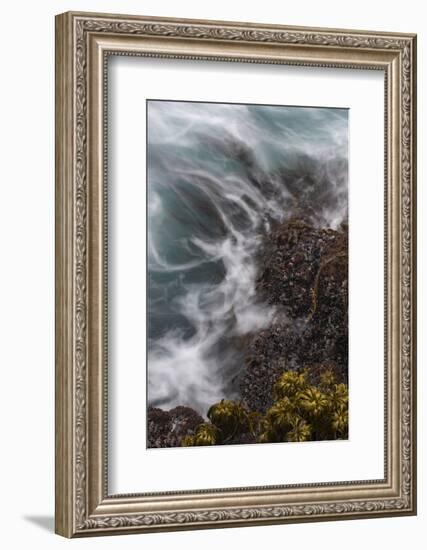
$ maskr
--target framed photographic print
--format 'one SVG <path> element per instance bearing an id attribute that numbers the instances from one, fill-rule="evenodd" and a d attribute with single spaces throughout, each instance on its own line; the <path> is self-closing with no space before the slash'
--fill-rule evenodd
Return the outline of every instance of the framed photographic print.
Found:
<path id="1" fill-rule="evenodd" d="M 416 514 L 415 338 L 416 270 L 415 194 L 416 36 L 410 34 L 306 28 L 69 12 L 56 17 L 56 532 L 68 537 Z"/>

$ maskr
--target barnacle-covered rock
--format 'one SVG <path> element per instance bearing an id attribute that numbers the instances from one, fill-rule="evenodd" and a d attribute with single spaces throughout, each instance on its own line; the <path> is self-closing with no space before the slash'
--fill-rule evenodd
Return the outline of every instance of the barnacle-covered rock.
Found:
<path id="1" fill-rule="evenodd" d="M 321 291 L 328 291 L 328 298 L 335 300 L 342 301 L 346 311 L 346 297 L 341 288 L 342 283 L 347 279 L 346 263 L 347 259 L 347 227 L 343 225 L 339 230 L 315 227 L 304 219 L 293 218 L 277 226 L 275 230 L 269 235 L 264 247 L 262 259 L 262 269 L 258 278 L 258 287 L 269 303 L 284 306 L 288 316 L 295 319 L 314 315 L 319 305 L 327 306 L 326 301 L 322 299 Z M 332 288 L 336 282 L 338 286 L 336 290 Z"/>
<path id="2" fill-rule="evenodd" d="M 323 365 L 331 365 L 337 383 L 347 382 L 348 362 L 348 228 L 344 223 L 337 229 L 320 228 L 301 216 L 277 225 L 266 237 L 263 243 L 259 261 L 260 269 L 257 281 L 257 290 L 261 299 L 276 307 L 277 314 L 271 326 L 256 333 L 248 343 L 245 371 L 240 381 L 241 396 L 247 408 L 265 413 L 272 404 L 274 386 L 284 371 L 308 367 L 310 383 L 318 383 Z"/>
<path id="3" fill-rule="evenodd" d="M 149 448 L 173 447 L 181 446 L 182 440 L 185 436 L 193 434 L 198 425 L 203 422 L 203 418 L 195 411 L 189 407 L 179 406 L 169 411 L 165 411 L 159 408 L 149 407 L 147 413 L 147 443 Z"/>

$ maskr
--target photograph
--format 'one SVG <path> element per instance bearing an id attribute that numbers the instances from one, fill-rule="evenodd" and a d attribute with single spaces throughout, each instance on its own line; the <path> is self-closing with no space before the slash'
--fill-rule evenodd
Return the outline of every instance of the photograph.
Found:
<path id="1" fill-rule="evenodd" d="M 147 99 L 147 117 L 147 364 L 140 367 L 147 368 L 147 448 L 154 448 L 344 440 L 349 437 L 348 336 L 349 181 L 348 169 L 349 109 L 313 106 L 266 105 Z"/>

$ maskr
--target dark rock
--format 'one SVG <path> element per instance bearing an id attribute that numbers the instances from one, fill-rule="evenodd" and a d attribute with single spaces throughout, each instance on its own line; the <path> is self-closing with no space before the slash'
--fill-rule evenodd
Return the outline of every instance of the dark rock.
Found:
<path id="1" fill-rule="evenodd" d="M 257 281 L 257 288 L 261 295 L 268 303 L 283 306 L 288 316 L 294 319 L 307 316 L 314 313 L 316 306 L 316 293 L 320 295 L 319 288 L 320 282 L 325 280 L 325 275 L 331 279 L 334 275 L 342 280 L 342 273 L 347 278 L 345 263 L 347 262 L 347 230 L 343 227 L 339 232 L 331 229 L 321 229 L 311 226 L 303 219 L 292 219 L 276 227 L 264 240 L 260 263 L 263 267 Z M 333 269 L 337 262 L 341 263 L 339 269 Z M 333 283 L 333 291 L 337 290 Z"/>
<path id="2" fill-rule="evenodd" d="M 178 406 L 168 412 L 161 409 L 152 407 L 148 407 L 147 434 L 148 448 L 173 447 L 179 447 L 184 436 L 189 435 L 193 435 L 197 426 L 203 422 L 203 418 L 194 410 L 188 407 Z"/>
<path id="3" fill-rule="evenodd" d="M 237 434 L 228 442 L 227 443 L 228 445 L 245 444 L 251 444 L 256 443 L 256 438 L 253 434 L 249 432 L 244 432 L 246 433 L 241 433 Z"/>
<path id="4" fill-rule="evenodd" d="M 294 219 L 277 226 L 265 239 L 259 262 L 263 266 L 257 281 L 260 297 L 269 303 L 278 307 L 281 313 L 270 327 L 254 335 L 248 345 L 245 372 L 240 381 L 240 389 L 243 401 L 249 409 L 264 412 L 273 404 L 273 386 L 283 371 L 301 368 L 313 369 L 313 380 L 317 379 L 322 365 L 332 365 L 338 381 L 347 381 L 348 363 L 348 237 L 347 226 L 343 225 L 337 230 L 316 228 L 303 219 Z"/>

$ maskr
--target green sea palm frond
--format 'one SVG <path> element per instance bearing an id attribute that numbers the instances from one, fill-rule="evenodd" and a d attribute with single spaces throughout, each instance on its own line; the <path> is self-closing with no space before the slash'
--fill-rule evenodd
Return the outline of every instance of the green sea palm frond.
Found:
<path id="1" fill-rule="evenodd" d="M 263 420 L 263 416 L 260 412 L 256 411 L 253 411 L 248 414 L 248 427 L 251 434 L 256 437 L 257 434 L 259 434 L 261 429 Z"/>
<path id="2" fill-rule="evenodd" d="M 257 439 L 257 443 L 274 443 L 279 441 L 275 432 L 272 428 L 267 429 L 260 434 Z"/>
<path id="3" fill-rule="evenodd" d="M 348 388 L 346 384 L 341 383 L 335 385 L 333 390 L 331 393 L 331 399 L 332 405 L 336 408 L 342 406 L 348 406 L 349 397 Z"/>
<path id="4" fill-rule="evenodd" d="M 305 391 L 301 392 L 298 396 L 298 402 L 300 407 L 307 413 L 311 416 L 319 417 L 327 411 L 328 406 L 330 402 L 328 396 L 315 387 L 310 385 Z"/>
<path id="5" fill-rule="evenodd" d="M 197 428 L 196 432 L 194 436 L 194 446 L 201 446 L 214 445 L 220 443 L 219 431 L 215 426 L 209 423 L 201 423 Z"/>
<path id="6" fill-rule="evenodd" d="M 288 430 L 291 426 L 294 413 L 294 407 L 291 401 L 288 397 L 285 397 L 274 403 L 272 407 L 268 410 L 266 416 L 267 420 L 271 426 L 278 434 L 282 434 Z"/>
<path id="7" fill-rule="evenodd" d="M 292 428 L 287 434 L 287 441 L 294 442 L 300 442 L 309 441 L 311 436 L 312 431 L 310 425 L 303 419 L 297 416 L 292 423 Z"/>
<path id="8" fill-rule="evenodd" d="M 344 406 L 340 406 L 332 415 L 332 426 L 338 435 L 342 437 L 346 437 L 348 433 L 348 408 Z"/>
<path id="9" fill-rule="evenodd" d="M 328 390 L 333 387 L 333 386 L 336 381 L 336 377 L 334 371 L 329 367 L 328 366 L 320 375 L 320 387 L 325 390 Z"/>
<path id="10" fill-rule="evenodd" d="M 299 372 L 295 371 L 285 371 L 281 376 L 276 383 L 274 387 L 274 394 L 277 399 L 288 397 L 293 397 L 297 393 L 304 390 L 307 386 L 307 381 L 308 377 L 306 371 Z"/>
<path id="11" fill-rule="evenodd" d="M 194 435 L 187 435 L 182 439 L 181 444 L 181 446 L 187 447 L 194 446 L 195 444 L 195 439 Z"/>
<path id="12" fill-rule="evenodd" d="M 237 432 L 249 427 L 249 421 L 248 416 L 241 404 L 235 401 L 227 400 L 224 399 L 209 408 L 207 415 L 212 424 L 217 427 L 220 431 L 223 439 L 228 439 L 234 436 Z"/>

